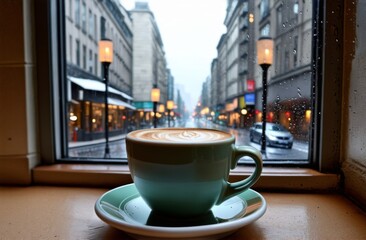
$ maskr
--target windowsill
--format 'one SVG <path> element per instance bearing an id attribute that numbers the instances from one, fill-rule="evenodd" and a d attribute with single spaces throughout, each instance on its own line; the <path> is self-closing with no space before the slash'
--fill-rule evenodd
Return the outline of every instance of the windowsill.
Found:
<path id="1" fill-rule="evenodd" d="M 126 184 L 131 183 L 132 179 L 127 165 L 97 164 L 56 164 L 52 165 L 35 167 L 32 172 L 34 184 L 51 185 L 68 185 L 94 187 L 114 187 Z M 336 191 L 339 181 L 339 176 L 336 174 L 331 174 L 321 173 L 312 169 L 300 168 L 264 167 L 261 178 L 252 188 L 270 191 Z M 235 170 L 231 171 L 230 177 L 230 181 L 237 181 L 249 175 L 252 171 L 253 167 L 238 166 Z"/>
<path id="2" fill-rule="evenodd" d="M 112 227 L 99 219 L 93 210 L 96 200 L 108 190 L 103 188 L 53 187 L 51 186 L 33 186 L 29 187 L 0 187 L 0 227 L 1 237 L 5 239 L 87 239 L 91 240 L 102 239 L 132 239 L 127 234 Z M 239 229 L 235 234 L 223 239 L 349 239 L 366 239 L 366 215 L 358 208 L 342 195 L 334 194 L 304 193 L 276 193 L 260 192 L 267 202 L 267 212 L 255 222 Z"/>

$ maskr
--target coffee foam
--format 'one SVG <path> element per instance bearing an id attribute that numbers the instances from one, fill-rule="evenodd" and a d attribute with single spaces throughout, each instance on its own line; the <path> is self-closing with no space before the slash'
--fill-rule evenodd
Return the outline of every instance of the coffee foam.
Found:
<path id="1" fill-rule="evenodd" d="M 180 128 L 172 128 L 170 129 L 148 129 L 135 131 L 130 133 L 129 135 L 131 138 L 151 141 L 158 142 L 183 143 L 195 143 L 214 142 L 221 141 L 233 137 L 228 133 L 213 130 L 205 129 Z"/>

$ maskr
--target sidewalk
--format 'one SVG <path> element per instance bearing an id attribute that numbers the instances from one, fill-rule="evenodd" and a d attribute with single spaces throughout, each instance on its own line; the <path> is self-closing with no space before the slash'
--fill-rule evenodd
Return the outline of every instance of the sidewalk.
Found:
<path id="1" fill-rule="evenodd" d="M 70 147 L 68 148 L 72 148 L 86 146 L 96 145 L 98 144 L 105 143 L 106 141 L 104 137 L 103 139 L 99 139 L 88 141 L 73 142 L 69 142 L 68 146 Z M 112 142 L 120 140 L 125 139 L 125 138 L 127 134 L 122 134 L 117 136 L 111 137 L 109 138 L 109 142 Z"/>

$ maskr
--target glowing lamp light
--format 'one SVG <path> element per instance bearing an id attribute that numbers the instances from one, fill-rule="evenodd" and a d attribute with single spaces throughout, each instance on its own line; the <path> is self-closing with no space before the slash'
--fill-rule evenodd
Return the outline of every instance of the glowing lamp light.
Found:
<path id="1" fill-rule="evenodd" d="M 151 91 L 151 101 L 154 102 L 159 102 L 160 100 L 160 89 L 158 88 L 153 88 Z"/>
<path id="2" fill-rule="evenodd" d="M 71 115 L 69 119 L 72 121 L 76 121 L 78 119 L 76 115 Z"/>
<path id="3" fill-rule="evenodd" d="M 151 91 L 151 100 L 153 103 L 153 114 L 155 114 L 151 116 L 153 116 L 153 120 L 154 128 L 157 128 L 157 104 L 160 100 L 160 89 L 156 87 L 158 86 L 156 85 L 155 84 Z"/>
<path id="4" fill-rule="evenodd" d="M 165 106 L 162 104 L 160 104 L 159 107 L 158 112 L 165 112 Z"/>
<path id="5" fill-rule="evenodd" d="M 113 43 L 111 40 L 107 39 L 103 39 L 99 41 L 99 61 L 102 62 L 112 63 L 113 61 Z"/>
<path id="6" fill-rule="evenodd" d="M 268 37 L 261 37 L 257 42 L 257 56 L 258 64 L 261 65 L 263 64 L 272 65 L 273 59 L 273 46 L 274 44 L 272 38 Z"/>
<path id="7" fill-rule="evenodd" d="M 168 110 L 172 110 L 174 107 L 174 101 L 172 100 L 168 100 L 167 103 L 167 108 Z"/>
<path id="8" fill-rule="evenodd" d="M 249 22 L 252 23 L 254 22 L 254 14 L 250 13 L 249 16 Z"/>

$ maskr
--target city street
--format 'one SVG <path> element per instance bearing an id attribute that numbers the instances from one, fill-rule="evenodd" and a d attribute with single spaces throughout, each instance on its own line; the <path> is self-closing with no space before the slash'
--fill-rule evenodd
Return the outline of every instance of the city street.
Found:
<path id="1" fill-rule="evenodd" d="M 304 141 L 299 141 L 294 138 L 294 141 L 292 149 L 266 146 L 266 154 L 263 155 L 263 159 L 267 160 L 276 161 L 283 161 L 292 160 L 304 162 L 308 162 L 308 143 Z M 250 142 L 249 133 L 248 129 L 236 129 L 218 125 L 214 124 L 210 121 L 200 120 L 194 124 L 190 123 L 193 126 L 197 126 L 203 128 L 211 128 L 220 130 L 228 132 L 235 136 L 236 141 L 235 145 L 248 145 L 253 147 L 259 150 L 261 149 L 261 145 L 255 142 Z M 241 162 L 246 160 L 242 159 L 241 158 Z M 189 125 L 186 127 L 190 127 Z"/>
<path id="2" fill-rule="evenodd" d="M 282 162 L 291 161 L 304 163 L 308 161 L 308 144 L 303 141 L 299 141 L 295 139 L 293 145 L 292 149 L 273 147 L 266 146 L 266 154 L 263 154 L 264 161 L 271 162 Z M 69 144 L 69 157 L 74 157 L 82 159 L 90 158 L 95 159 L 99 159 L 104 157 L 105 139 L 86 142 L 73 142 Z M 249 145 L 259 150 L 262 147 L 257 143 L 250 142 L 249 137 L 249 131 L 245 129 L 234 129 L 218 125 L 203 119 L 199 120 L 190 120 L 184 124 L 181 124 L 185 127 L 189 127 L 212 128 L 228 132 L 234 135 L 236 139 L 236 145 Z M 125 142 L 125 135 L 121 135 L 116 137 L 110 138 L 109 144 L 112 159 L 117 160 L 123 159 L 126 160 L 127 156 Z M 239 161 L 244 163 L 251 162 L 251 159 L 243 158 Z"/>

